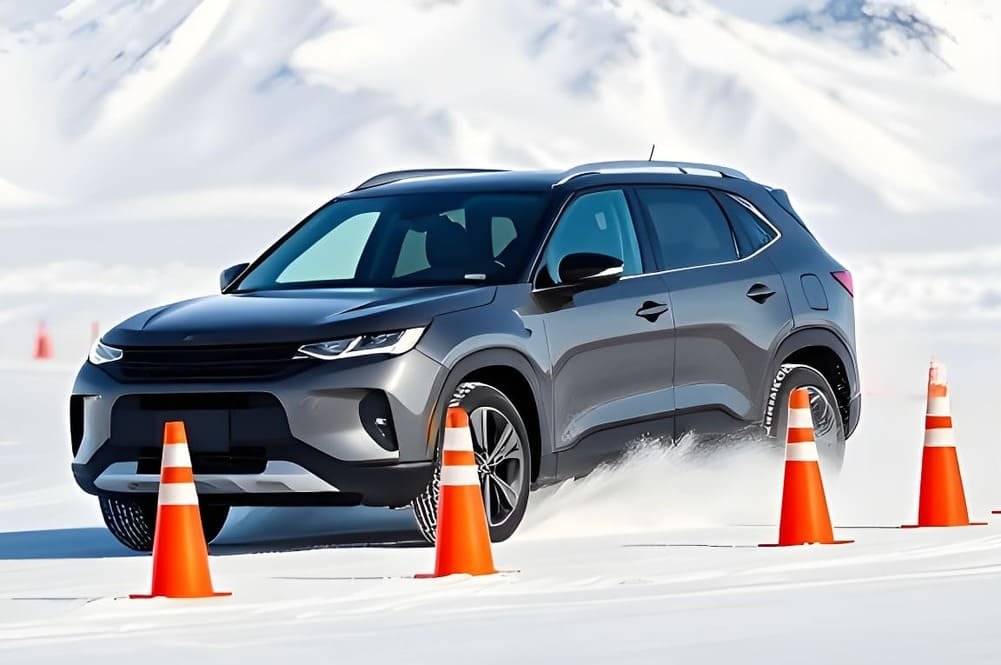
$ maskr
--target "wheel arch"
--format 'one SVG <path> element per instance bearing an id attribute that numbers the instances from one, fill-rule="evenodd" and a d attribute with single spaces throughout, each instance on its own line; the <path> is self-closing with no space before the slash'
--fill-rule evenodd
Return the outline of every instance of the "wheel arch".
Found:
<path id="1" fill-rule="evenodd" d="M 504 393 L 514 404 L 522 416 L 529 435 L 530 452 L 532 457 L 532 482 L 538 480 L 543 455 L 552 449 L 548 403 L 545 399 L 544 382 L 539 369 L 523 354 L 513 349 L 497 348 L 474 352 L 460 359 L 449 371 L 445 379 L 434 409 L 429 440 L 434 446 L 438 440 L 440 424 L 444 421 L 444 413 L 456 390 L 461 383 L 476 382 L 488 384 Z"/>
<path id="2" fill-rule="evenodd" d="M 841 337 L 834 331 L 826 328 L 814 327 L 794 331 L 781 342 L 773 356 L 768 377 L 769 382 L 776 376 L 781 366 L 787 364 L 799 364 L 811 367 L 821 373 L 827 380 L 834 391 L 845 428 L 846 433 L 850 433 L 853 428 L 851 413 L 851 403 L 860 390 L 855 356 Z"/>

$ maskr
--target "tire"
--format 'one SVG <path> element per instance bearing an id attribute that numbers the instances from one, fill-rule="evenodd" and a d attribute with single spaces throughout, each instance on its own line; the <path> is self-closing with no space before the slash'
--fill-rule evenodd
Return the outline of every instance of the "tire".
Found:
<path id="1" fill-rule="evenodd" d="M 843 463 L 846 443 L 845 428 L 836 396 L 827 379 L 817 370 L 806 365 L 782 364 L 779 369 L 769 389 L 764 425 L 769 438 L 778 447 L 784 446 L 788 417 L 788 403 L 791 392 L 796 388 L 807 388 L 810 393 L 812 412 L 819 459 L 823 472 L 836 476 L 840 473 Z"/>
<path id="2" fill-rule="evenodd" d="M 450 402 L 450 406 L 460 406 L 470 414 L 471 427 L 491 539 L 494 543 L 506 540 L 515 532 L 522 520 L 527 506 L 532 474 L 529 440 L 523 419 L 514 405 L 502 392 L 491 386 L 480 383 L 463 383 L 458 386 Z M 430 483 L 411 503 L 418 526 L 424 538 L 431 543 L 435 542 L 443 428 L 439 428 L 439 436 L 433 477 Z M 488 445 L 502 439 L 508 444 L 501 451 L 513 447 L 513 452 L 503 459 L 495 456 L 491 464 L 484 463 L 488 458 L 481 441 L 483 437 L 482 430 L 487 432 Z M 509 501 L 510 492 L 504 490 L 498 480 L 505 481 L 507 488 L 516 491 L 516 499 Z M 504 439 L 505 423 L 511 426 L 512 439 Z"/>
<path id="3" fill-rule="evenodd" d="M 130 549 L 142 552 L 152 551 L 157 509 L 155 496 L 147 498 L 121 499 L 99 497 L 102 514 L 107 527 L 117 540 Z M 203 531 L 207 543 L 215 539 L 222 530 L 230 510 L 229 506 L 203 505 L 200 510 Z"/>

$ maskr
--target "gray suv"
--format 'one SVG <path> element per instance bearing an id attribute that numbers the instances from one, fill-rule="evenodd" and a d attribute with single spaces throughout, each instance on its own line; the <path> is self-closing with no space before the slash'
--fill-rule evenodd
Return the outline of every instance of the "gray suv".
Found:
<path id="1" fill-rule="evenodd" d="M 566 171 L 421 170 L 380 174 L 319 208 L 252 263 L 234 266 L 221 273 L 221 294 L 145 310 L 118 325 L 97 342 L 77 377 L 70 403 L 72 469 L 80 488 L 99 497 L 107 526 L 126 546 L 143 551 L 152 547 L 163 422 L 182 418 L 187 428 L 206 536 L 217 536 L 232 505 L 412 506 L 423 534 L 433 539 L 443 413 L 451 402 L 469 411 L 492 538 L 502 540 L 513 534 L 525 512 L 530 489 L 587 473 L 643 439 L 673 440 L 689 431 L 707 435 L 762 432 L 762 445 L 782 436 L 784 396 L 794 387 L 809 387 L 823 465 L 837 469 L 860 414 L 851 275 L 821 247 L 780 190 L 754 183 L 739 171 L 719 166 L 673 162 L 611 162 L 581 165 Z"/>

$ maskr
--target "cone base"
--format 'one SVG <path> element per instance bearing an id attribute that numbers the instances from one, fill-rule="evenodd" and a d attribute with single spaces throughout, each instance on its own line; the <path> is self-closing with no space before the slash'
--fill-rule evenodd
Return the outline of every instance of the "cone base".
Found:
<path id="1" fill-rule="evenodd" d="M 520 573 L 520 570 L 515 569 L 513 570 L 497 570 L 490 572 L 468 573 L 458 572 L 446 574 L 424 573 L 414 574 L 413 579 L 436 579 L 456 575 L 468 575 L 476 577 L 481 576 L 512 574 Z"/>
<path id="2" fill-rule="evenodd" d="M 956 448 L 952 446 L 947 447 L 925 446 L 923 450 L 917 525 L 922 526 L 964 526 L 971 523 Z"/>
<path id="3" fill-rule="evenodd" d="M 443 577 L 454 574 L 487 575 L 496 573 L 492 555 L 491 542 L 480 485 L 442 485 L 439 502 L 435 560 L 433 577 Z"/>
<path id="4" fill-rule="evenodd" d="M 819 463 L 815 461 L 806 461 L 786 460 L 781 509 L 776 546 L 797 546 L 805 544 L 837 544 L 827 505 Z"/>
<path id="5" fill-rule="evenodd" d="M 194 599 L 232 596 L 232 592 L 211 592 L 210 594 L 192 595 L 188 596 L 174 595 L 169 596 L 162 594 L 157 595 L 149 594 L 129 594 L 128 599 L 150 599 L 159 598 L 182 599 Z"/>
<path id="6" fill-rule="evenodd" d="M 767 548 L 790 547 L 799 547 L 815 545 L 838 545 L 854 543 L 856 541 L 848 539 L 850 540 L 837 540 L 822 542 L 807 542 L 796 544 L 787 544 L 773 543 L 759 544 L 758 547 Z"/>
<path id="7" fill-rule="evenodd" d="M 483 576 L 495 575 L 502 571 L 491 570 L 489 571 L 465 572 L 458 571 L 449 573 L 444 573 L 440 574 L 436 573 L 419 573 L 414 576 L 415 579 L 434 579 L 456 575 Z"/>
<path id="8" fill-rule="evenodd" d="M 936 525 L 924 524 L 913 524 L 901 525 L 900 529 L 936 528 L 957 528 L 973 526 L 988 526 L 988 522 L 967 522 L 969 523 Z"/>

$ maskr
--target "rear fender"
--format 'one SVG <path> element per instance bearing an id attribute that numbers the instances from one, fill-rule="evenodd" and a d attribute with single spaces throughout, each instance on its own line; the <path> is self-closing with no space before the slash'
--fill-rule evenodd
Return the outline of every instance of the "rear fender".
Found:
<path id="1" fill-rule="evenodd" d="M 834 331 L 828 328 L 812 327 L 793 331 L 782 342 L 773 355 L 770 365 L 770 370 L 765 378 L 766 383 L 759 394 L 767 395 L 763 410 L 763 423 L 767 429 L 770 424 L 770 409 L 775 409 L 771 401 L 777 376 L 786 360 L 796 352 L 811 347 L 825 347 L 836 355 L 845 369 L 849 386 L 849 405 L 843 405 L 850 412 L 846 426 L 846 433 L 850 435 L 856 426 L 858 418 L 858 401 L 860 389 L 857 364 L 855 355 L 846 342 Z"/>

